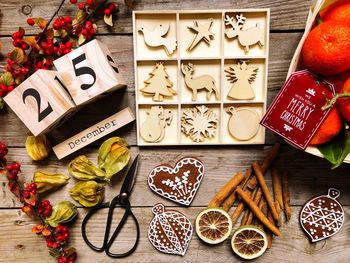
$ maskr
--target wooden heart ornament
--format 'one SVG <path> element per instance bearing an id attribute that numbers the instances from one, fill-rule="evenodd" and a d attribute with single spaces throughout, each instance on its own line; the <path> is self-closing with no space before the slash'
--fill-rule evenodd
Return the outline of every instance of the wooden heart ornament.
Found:
<path id="1" fill-rule="evenodd" d="M 188 206 L 190 205 L 199 187 L 203 177 L 204 173 L 204 167 L 203 163 L 199 160 L 193 157 L 186 157 L 179 160 L 174 167 L 167 164 L 160 165 L 154 168 L 150 173 L 148 177 L 148 184 L 151 189 L 156 193 L 166 198 L 178 203 Z"/>
<path id="2" fill-rule="evenodd" d="M 300 216 L 300 221 L 301 225 L 304 230 L 310 237 L 312 242 L 316 242 L 330 237 L 337 233 L 343 225 L 344 221 L 344 211 L 342 205 L 336 200 L 340 195 L 340 191 L 334 188 L 330 188 L 327 195 L 318 196 L 312 199 L 304 205 L 301 211 Z"/>

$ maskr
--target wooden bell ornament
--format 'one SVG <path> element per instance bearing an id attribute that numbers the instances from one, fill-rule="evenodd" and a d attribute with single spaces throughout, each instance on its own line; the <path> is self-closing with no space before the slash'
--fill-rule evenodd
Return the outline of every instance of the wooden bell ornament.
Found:
<path id="1" fill-rule="evenodd" d="M 112 58 L 109 50 L 101 42 L 94 40 L 76 49 L 64 56 L 54 61 L 54 64 L 62 80 L 76 105 L 84 104 L 95 100 L 98 96 L 125 86 L 125 82 L 116 65 Z"/>
<path id="2" fill-rule="evenodd" d="M 48 131 L 63 120 L 63 118 L 69 114 L 75 106 L 71 98 L 63 86 L 61 81 L 58 77 L 58 73 L 56 71 L 42 70 L 38 70 L 11 92 L 4 99 L 7 104 L 28 128 L 34 136 L 37 136 Z"/>

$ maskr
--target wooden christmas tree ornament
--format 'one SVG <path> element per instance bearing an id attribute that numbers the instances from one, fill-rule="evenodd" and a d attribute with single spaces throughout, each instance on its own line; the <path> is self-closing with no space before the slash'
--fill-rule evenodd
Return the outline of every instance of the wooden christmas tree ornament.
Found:
<path id="1" fill-rule="evenodd" d="M 228 125 L 228 129 L 230 134 L 236 139 L 240 141 L 246 141 L 251 139 L 258 133 L 259 129 L 259 125 L 260 119 L 259 114 L 255 110 L 247 108 L 239 108 L 229 107 L 226 111 L 232 115 L 229 120 Z"/>
<path id="2" fill-rule="evenodd" d="M 112 58 L 111 54 L 107 47 L 97 40 L 93 40 L 76 49 L 64 56 L 58 59 L 53 62 L 62 80 L 76 105 L 84 104 L 95 100 L 98 96 L 123 87 L 126 85 L 124 80 Z"/>
<path id="3" fill-rule="evenodd" d="M 148 233 L 148 237 L 152 245 L 159 251 L 167 254 L 171 254 L 184 256 L 186 252 L 192 237 L 193 233 L 193 229 L 192 225 L 190 221 L 186 216 L 179 212 L 174 210 L 165 210 L 164 205 L 162 204 L 156 204 L 152 209 L 154 217 L 150 223 Z"/>
<path id="4" fill-rule="evenodd" d="M 195 142 L 202 142 L 206 139 L 214 138 L 217 132 L 218 118 L 217 114 L 211 109 L 203 105 L 197 106 L 193 108 L 189 108 L 184 110 L 182 114 L 181 123 L 181 129 L 184 134 L 189 137 Z"/>
<path id="5" fill-rule="evenodd" d="M 147 113 L 147 117 L 145 121 L 141 126 L 140 131 L 141 138 L 148 142 L 159 142 L 163 140 L 165 136 L 165 127 L 170 125 L 173 117 L 172 111 L 170 110 L 164 110 L 162 106 L 153 106 Z"/>
<path id="6" fill-rule="evenodd" d="M 246 21 L 246 17 L 243 16 L 243 14 L 239 14 L 241 15 L 236 15 L 236 22 L 233 22 L 234 18 L 229 16 L 230 15 L 226 15 L 225 20 L 225 25 L 229 25 L 233 28 L 227 29 L 225 30 L 225 34 L 227 38 L 232 39 L 237 37 L 238 39 L 239 44 L 244 47 L 246 53 L 248 53 L 250 49 L 250 46 L 254 46 L 254 45 L 258 44 L 261 49 L 264 45 L 264 36 L 262 31 L 259 26 L 258 22 L 255 27 L 250 28 L 243 30 L 244 25 Z"/>
<path id="7" fill-rule="evenodd" d="M 229 99 L 244 100 L 249 100 L 255 98 L 255 94 L 251 85 L 252 82 L 256 79 L 258 71 L 258 67 L 252 67 L 248 66 L 246 61 L 241 61 L 243 62 L 238 62 L 237 66 L 228 67 L 225 71 L 227 74 L 226 76 L 228 81 L 232 83 L 230 86 L 229 92 L 227 96 Z"/>
<path id="8" fill-rule="evenodd" d="M 186 64 L 188 65 L 181 64 L 181 68 L 182 72 L 185 77 L 185 82 L 187 87 L 192 90 L 192 101 L 197 101 L 197 95 L 198 91 L 203 89 L 207 91 L 206 98 L 208 100 L 210 100 L 211 94 L 214 93 L 216 100 L 220 100 L 220 95 L 218 90 L 216 87 L 215 80 L 212 76 L 208 75 L 202 75 L 194 78 L 193 76 L 194 72 L 194 65 L 191 63 Z"/>
<path id="9" fill-rule="evenodd" d="M 190 26 L 187 28 L 195 32 L 195 35 L 192 41 L 187 49 L 187 51 L 191 51 L 201 40 L 203 40 L 209 45 L 210 45 L 210 41 L 214 38 L 214 34 L 210 31 L 210 29 L 213 23 L 213 19 L 211 17 L 208 21 L 203 24 L 199 23 L 196 21 L 194 21 L 194 26 Z"/>
<path id="10" fill-rule="evenodd" d="M 147 45 L 151 47 L 163 47 L 165 50 L 168 56 L 169 56 L 174 53 L 177 47 L 177 41 L 175 37 L 165 37 L 167 34 L 170 28 L 170 24 L 160 24 L 156 26 L 155 26 L 153 30 L 151 30 L 143 26 L 138 29 L 138 32 L 142 33 L 146 44 Z"/>
<path id="11" fill-rule="evenodd" d="M 176 91 L 172 88 L 174 84 L 170 81 L 169 76 L 167 72 L 163 62 L 158 62 L 154 68 L 150 74 L 149 72 L 149 77 L 148 79 L 144 81 L 145 87 L 139 90 L 146 95 L 149 95 L 153 96 L 153 101 L 163 101 L 165 96 L 166 97 L 171 97 L 174 95 L 176 95 Z"/>
<path id="12" fill-rule="evenodd" d="M 47 132 L 62 121 L 64 117 L 69 115 L 75 106 L 71 98 L 62 85 L 62 81 L 58 78 L 58 74 L 56 71 L 42 70 L 38 70 L 6 96 L 4 99 L 7 104 L 28 128 L 34 136 Z"/>

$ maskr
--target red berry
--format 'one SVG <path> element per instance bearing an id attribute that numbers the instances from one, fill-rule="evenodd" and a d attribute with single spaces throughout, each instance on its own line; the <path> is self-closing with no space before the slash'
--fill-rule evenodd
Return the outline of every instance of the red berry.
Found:
<path id="1" fill-rule="evenodd" d="M 106 15 L 110 15 L 111 14 L 111 10 L 107 8 L 107 9 L 104 10 L 104 14 Z"/>
<path id="2" fill-rule="evenodd" d="M 70 3 L 75 4 L 77 3 L 77 0 L 70 0 Z"/>
<path id="3" fill-rule="evenodd" d="M 108 6 L 108 7 L 112 12 L 116 11 L 117 7 L 115 3 L 110 3 Z"/>
<path id="4" fill-rule="evenodd" d="M 32 183 L 28 186 L 30 186 L 30 188 L 34 190 L 35 189 L 37 189 L 37 185 L 34 183 Z"/>
<path id="5" fill-rule="evenodd" d="M 87 0 L 87 4 L 90 6 L 92 6 L 94 2 L 93 0 Z"/>
<path id="6" fill-rule="evenodd" d="M 70 23 L 68 24 L 72 23 L 72 20 L 70 16 L 66 16 L 64 19 L 65 23 Z"/>
<path id="7" fill-rule="evenodd" d="M 66 50 L 67 49 L 71 49 L 72 47 L 72 43 L 70 42 L 66 42 L 65 45 Z"/>
<path id="8" fill-rule="evenodd" d="M 14 90 L 14 87 L 12 86 L 8 86 L 7 88 L 8 92 L 10 92 Z"/>
<path id="9" fill-rule="evenodd" d="M 12 34 L 12 38 L 14 39 L 21 38 L 21 34 L 19 32 L 15 32 Z"/>
<path id="10" fill-rule="evenodd" d="M 23 195 L 25 198 L 29 198 L 30 197 L 30 193 L 28 191 L 24 191 L 23 194 Z"/>
<path id="11" fill-rule="evenodd" d="M 80 10 L 84 10 L 85 8 L 85 3 L 84 2 L 80 2 L 79 4 L 78 2 L 78 7 Z"/>
<path id="12" fill-rule="evenodd" d="M 29 46 L 26 42 L 22 42 L 21 44 L 21 48 L 24 50 L 28 49 L 29 47 Z"/>
<path id="13" fill-rule="evenodd" d="M 27 22 L 30 26 L 33 26 L 35 24 L 35 20 L 34 22 L 33 18 L 29 18 L 28 17 Z"/>
<path id="14" fill-rule="evenodd" d="M 86 36 L 88 35 L 88 31 L 85 29 L 83 29 L 82 32 L 83 35 Z"/>

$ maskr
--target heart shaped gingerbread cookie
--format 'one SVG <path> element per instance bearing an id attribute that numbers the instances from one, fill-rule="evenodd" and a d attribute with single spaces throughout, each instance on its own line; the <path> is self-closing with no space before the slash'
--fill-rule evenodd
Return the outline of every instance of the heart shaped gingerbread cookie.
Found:
<path id="1" fill-rule="evenodd" d="M 203 177 L 204 173 L 204 167 L 203 163 L 199 160 L 193 157 L 186 157 L 179 160 L 174 167 L 167 164 L 160 165 L 154 168 L 150 173 L 148 177 L 148 183 L 150 188 L 156 193 L 166 198 L 178 203 L 188 206 L 190 205 L 199 187 Z"/>

